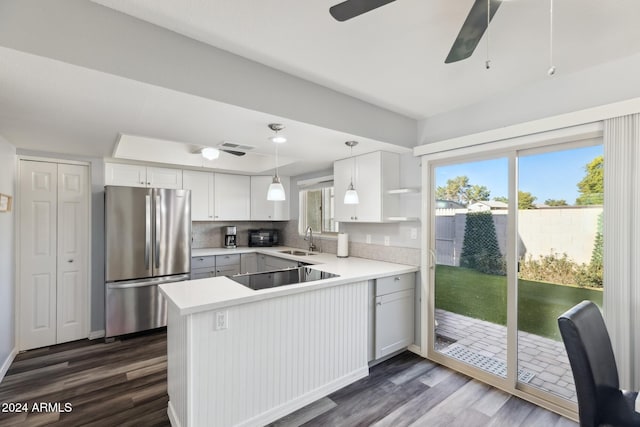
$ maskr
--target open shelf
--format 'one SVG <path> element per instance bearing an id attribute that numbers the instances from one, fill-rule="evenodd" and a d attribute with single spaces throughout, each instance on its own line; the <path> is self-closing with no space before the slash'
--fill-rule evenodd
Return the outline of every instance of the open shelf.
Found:
<path id="1" fill-rule="evenodd" d="M 418 188 L 400 188 L 396 189 L 388 190 L 387 194 L 399 194 L 397 195 L 404 194 L 417 194 L 421 192 L 422 191 Z"/>

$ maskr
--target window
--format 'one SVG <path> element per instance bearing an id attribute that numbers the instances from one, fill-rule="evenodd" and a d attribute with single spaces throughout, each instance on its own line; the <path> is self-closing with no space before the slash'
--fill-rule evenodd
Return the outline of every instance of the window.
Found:
<path id="1" fill-rule="evenodd" d="M 334 218 L 334 187 L 327 187 L 315 189 L 301 190 L 299 194 L 300 206 L 300 215 L 299 230 L 300 234 L 304 234 L 305 230 L 310 226 L 314 233 L 321 234 L 334 234 L 338 232 L 339 228 L 339 224 Z"/>

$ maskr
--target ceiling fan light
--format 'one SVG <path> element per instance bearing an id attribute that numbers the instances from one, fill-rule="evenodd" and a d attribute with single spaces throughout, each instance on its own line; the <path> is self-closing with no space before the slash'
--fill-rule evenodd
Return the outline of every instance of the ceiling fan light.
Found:
<path id="1" fill-rule="evenodd" d="M 344 204 L 359 204 L 359 197 L 357 192 L 354 188 L 352 183 L 351 183 L 344 195 Z"/>
<path id="2" fill-rule="evenodd" d="M 208 160 L 212 160 L 216 159 L 220 156 L 220 152 L 218 149 L 211 147 L 205 147 L 201 149 L 201 153 L 202 157 Z"/>
<path id="3" fill-rule="evenodd" d="M 284 188 L 278 176 L 274 176 L 272 182 L 269 186 L 267 194 L 267 200 L 272 201 L 283 201 L 286 199 L 285 192 Z"/>

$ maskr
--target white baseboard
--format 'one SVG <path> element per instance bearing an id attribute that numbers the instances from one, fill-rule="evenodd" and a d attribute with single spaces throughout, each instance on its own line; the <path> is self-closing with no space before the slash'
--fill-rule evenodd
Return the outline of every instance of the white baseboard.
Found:
<path id="1" fill-rule="evenodd" d="M 171 401 L 169 401 L 168 404 L 167 412 L 170 423 L 172 427 L 181 427 L 180 421 L 177 416 Z"/>
<path id="2" fill-rule="evenodd" d="M 89 334 L 88 339 L 93 340 L 97 339 L 102 338 L 105 336 L 105 330 L 99 330 L 97 331 L 91 331 Z"/>
<path id="3" fill-rule="evenodd" d="M 369 368 L 366 366 L 322 386 L 312 391 L 290 401 L 280 406 L 271 409 L 250 419 L 240 423 L 237 425 L 245 427 L 260 425 L 266 425 L 283 417 L 291 413 L 356 381 L 369 375 Z M 180 424 L 172 424 L 174 427 Z"/>
<path id="4" fill-rule="evenodd" d="M 9 355 L 0 368 L 0 383 L 1 383 L 5 375 L 9 369 L 18 352 L 16 348 L 14 348 Z"/>
<path id="5" fill-rule="evenodd" d="M 423 354 L 422 351 L 421 347 L 418 346 L 414 344 L 413 344 L 408 347 L 408 350 L 418 355 L 426 358 L 426 354 Z"/>

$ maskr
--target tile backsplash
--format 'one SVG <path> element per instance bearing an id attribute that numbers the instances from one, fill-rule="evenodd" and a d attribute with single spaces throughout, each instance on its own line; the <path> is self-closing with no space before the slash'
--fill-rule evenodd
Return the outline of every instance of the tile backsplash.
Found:
<path id="1" fill-rule="evenodd" d="M 192 248 L 215 248 L 222 247 L 224 238 L 223 227 L 230 226 L 237 226 L 237 246 L 248 246 L 248 230 L 253 229 L 277 228 L 278 223 L 262 221 L 251 222 L 241 221 L 237 222 L 192 222 Z"/>
<path id="2" fill-rule="evenodd" d="M 309 244 L 298 232 L 298 220 L 281 222 L 192 222 L 192 248 L 215 248 L 223 246 L 223 226 L 237 226 L 237 246 L 248 246 L 248 229 L 278 229 L 281 245 L 308 250 Z M 351 256 L 396 263 L 414 265 L 420 265 L 421 249 L 395 246 L 388 246 L 355 242 L 349 242 L 349 255 Z M 333 238 L 314 236 L 314 242 L 317 251 L 336 254 L 337 250 L 337 240 Z"/>
<path id="3" fill-rule="evenodd" d="M 351 242 L 349 244 L 349 255 L 351 256 L 396 263 L 420 266 L 421 249 L 417 248 L 413 248 Z M 298 220 L 292 220 L 287 222 L 274 223 L 274 228 L 279 230 L 280 239 L 283 245 L 296 248 L 307 250 L 309 246 L 309 242 L 304 240 L 298 231 Z M 314 236 L 314 243 L 318 251 L 335 254 L 337 251 L 337 240 L 333 238 Z"/>

